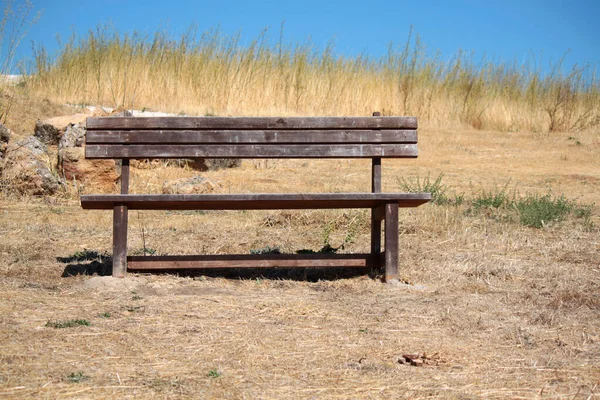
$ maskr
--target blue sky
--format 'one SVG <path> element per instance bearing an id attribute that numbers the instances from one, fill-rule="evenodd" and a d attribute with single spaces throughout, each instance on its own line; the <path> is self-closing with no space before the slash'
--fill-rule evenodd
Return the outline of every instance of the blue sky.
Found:
<path id="1" fill-rule="evenodd" d="M 36 11 L 42 11 L 41 19 L 31 28 L 18 53 L 16 59 L 25 59 L 31 55 L 31 43 L 43 44 L 51 53 L 57 49 L 56 35 L 66 40 L 72 32 L 83 33 L 102 24 L 110 23 L 121 32 L 137 31 L 150 34 L 159 29 L 166 29 L 177 36 L 192 24 L 197 24 L 199 33 L 218 26 L 224 34 L 234 35 L 240 32 L 243 40 L 251 40 L 257 37 L 264 28 L 269 28 L 271 39 L 278 40 L 281 23 L 285 21 L 284 38 L 287 43 L 305 42 L 309 38 L 315 46 L 323 47 L 333 39 L 337 54 L 353 55 L 364 53 L 375 58 L 384 55 L 390 42 L 402 47 L 412 24 L 414 33 L 419 35 L 429 54 L 439 51 L 443 58 L 451 58 L 460 49 L 475 53 L 475 60 L 485 56 L 489 59 L 521 62 L 533 55 L 542 61 L 541 68 L 546 69 L 550 62 L 556 62 L 568 51 L 565 64 L 568 69 L 574 64 L 591 66 L 600 69 L 600 0 L 491 0 L 487 1 L 461 0 L 444 1 L 436 0 L 383 1 L 325 0 L 281 1 L 259 0 L 250 1 L 136 0 L 32 0 Z"/>

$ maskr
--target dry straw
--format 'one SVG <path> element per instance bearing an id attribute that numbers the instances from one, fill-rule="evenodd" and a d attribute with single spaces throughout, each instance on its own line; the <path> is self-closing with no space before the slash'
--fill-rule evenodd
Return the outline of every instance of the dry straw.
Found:
<path id="1" fill-rule="evenodd" d="M 450 123 L 466 124 L 479 129 L 544 132 L 582 130 L 600 124 L 600 88 L 593 69 L 577 66 L 566 72 L 561 59 L 546 73 L 540 67 L 541 61 L 533 57 L 526 63 L 492 61 L 461 51 L 449 60 L 428 54 L 418 36 L 410 34 L 404 46 L 390 45 L 387 54 L 377 60 L 364 55 L 348 57 L 336 54 L 333 42 L 321 50 L 310 43 L 285 45 L 282 26 L 279 41 L 273 44 L 266 31 L 248 45 L 243 45 L 239 36 L 227 37 L 217 29 L 199 35 L 193 27 L 177 39 L 160 30 L 151 36 L 138 34 L 122 34 L 102 25 L 82 37 L 73 36 L 51 57 L 42 47 L 36 50 L 34 76 L 27 82 L 33 92 L 61 103 L 97 104 L 201 115 L 369 115 L 374 110 L 381 110 L 384 115 L 416 115 L 424 122 L 446 126 Z"/>

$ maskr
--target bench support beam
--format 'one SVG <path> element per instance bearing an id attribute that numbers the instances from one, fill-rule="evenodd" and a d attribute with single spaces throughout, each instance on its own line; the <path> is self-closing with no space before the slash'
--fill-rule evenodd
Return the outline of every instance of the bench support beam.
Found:
<path id="1" fill-rule="evenodd" d="M 127 245 L 128 211 L 128 206 L 118 205 L 113 208 L 113 258 L 112 277 L 124 277 L 127 272 Z M 121 162 L 121 194 L 129 194 L 129 186 L 130 166 L 129 159 L 123 159 Z"/>
<path id="2" fill-rule="evenodd" d="M 384 279 L 386 283 L 398 279 L 398 264 L 399 260 L 398 249 L 399 242 L 398 215 L 398 203 L 389 203 L 385 205 L 385 270 Z"/>
<path id="3" fill-rule="evenodd" d="M 127 237 L 128 215 L 128 211 L 126 206 L 115 206 L 113 210 L 113 256 L 112 277 L 125 277 L 127 270 Z"/>

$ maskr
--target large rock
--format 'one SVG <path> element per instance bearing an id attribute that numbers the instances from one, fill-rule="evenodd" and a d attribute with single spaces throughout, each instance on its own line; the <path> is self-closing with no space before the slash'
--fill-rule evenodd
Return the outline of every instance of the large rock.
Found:
<path id="1" fill-rule="evenodd" d="M 39 140 L 32 136 L 9 146 L 6 155 L 5 165 L 1 177 L 2 183 L 7 186 L 10 190 L 20 194 L 31 195 L 50 195 L 56 193 L 62 185 L 61 180 L 52 173 L 50 166 L 50 157 L 47 151 L 47 147 Z"/>
<path id="2" fill-rule="evenodd" d="M 8 144 L 10 140 L 12 132 L 6 127 L 1 123 L 0 124 L 0 171 L 2 170 L 3 160 L 5 155 L 8 148 Z"/>
<path id="3" fill-rule="evenodd" d="M 111 159 L 103 160 L 90 160 L 85 158 L 85 151 L 83 147 L 65 147 L 58 150 L 58 168 L 61 175 L 67 182 L 73 182 L 79 186 L 89 186 L 95 192 L 110 192 L 114 189 L 119 177 L 115 167 L 115 161 Z"/>
<path id="4" fill-rule="evenodd" d="M 198 176 L 190 178 L 183 178 L 164 182 L 162 190 L 163 194 L 201 194 L 213 192 L 216 186 L 213 182 L 206 178 Z"/>
<path id="5" fill-rule="evenodd" d="M 64 133 L 61 138 L 58 144 L 59 150 L 65 148 L 82 147 L 84 143 L 86 131 L 84 126 L 80 124 L 69 124 L 66 128 Z"/>
<path id="6" fill-rule="evenodd" d="M 55 117 L 45 120 L 38 120 L 35 125 L 34 136 L 47 145 L 57 145 L 65 131 L 70 124 L 83 124 L 85 120 L 89 115 L 87 114 L 75 114 L 71 115 Z"/>

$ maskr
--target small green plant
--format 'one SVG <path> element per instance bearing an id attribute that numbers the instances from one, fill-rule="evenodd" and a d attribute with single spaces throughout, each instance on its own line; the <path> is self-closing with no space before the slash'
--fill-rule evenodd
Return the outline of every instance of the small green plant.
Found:
<path id="1" fill-rule="evenodd" d="M 88 320 L 82 319 L 71 319 L 73 320 L 61 321 L 49 321 L 46 323 L 46 327 L 59 328 L 68 328 L 78 326 L 90 326 L 91 324 Z"/>
<path id="2" fill-rule="evenodd" d="M 340 250 L 344 249 L 346 245 L 353 243 L 358 231 L 358 226 L 359 222 L 355 221 L 349 225 L 348 232 L 342 242 L 338 247 L 333 247 L 330 242 L 330 237 L 335 227 L 335 221 L 328 221 L 324 226 L 322 235 L 323 241 L 323 246 L 320 250 L 316 251 L 309 249 L 303 249 L 295 251 L 298 254 L 319 254 L 336 253 Z"/>
<path id="3" fill-rule="evenodd" d="M 476 210 L 493 208 L 497 209 L 502 207 L 506 207 L 510 206 L 512 202 L 511 197 L 508 191 L 508 182 L 501 190 L 491 191 L 487 191 L 483 190 L 479 195 L 472 200 L 471 204 Z"/>
<path id="4" fill-rule="evenodd" d="M 132 296 L 132 300 L 140 300 L 143 298 L 139 295 L 138 295 L 136 291 L 133 291 L 131 292 Z"/>
<path id="5" fill-rule="evenodd" d="M 156 249 L 144 247 L 143 248 L 136 250 L 132 253 L 135 255 L 144 255 L 142 256 L 148 255 L 152 255 L 156 254 Z"/>
<path id="6" fill-rule="evenodd" d="M 86 375 L 81 371 L 79 371 L 75 373 L 71 373 L 67 378 L 68 380 L 69 381 L 73 383 L 79 383 L 84 381 L 90 378 L 90 377 Z"/>
<path id="7" fill-rule="evenodd" d="M 106 312 L 99 314 L 99 317 L 104 318 L 109 318 L 111 317 L 111 313 L 109 312 Z"/>
<path id="8" fill-rule="evenodd" d="M 265 246 L 266 247 L 256 249 L 252 249 L 250 250 L 250 254 L 260 255 L 261 254 L 281 254 L 279 247 L 275 247 Z"/>
<path id="9" fill-rule="evenodd" d="M 432 199 L 432 203 L 438 205 L 445 205 L 449 204 L 456 205 L 461 205 L 464 200 L 464 194 L 454 194 L 453 198 L 447 195 L 450 188 L 448 185 L 442 183 L 443 173 L 440 173 L 435 180 L 431 180 L 431 173 L 421 180 L 419 176 L 409 179 L 402 178 L 398 179 L 398 183 L 401 189 L 402 190 L 411 193 L 431 193 Z"/>
<path id="10" fill-rule="evenodd" d="M 541 196 L 534 194 L 528 194 L 526 197 L 515 202 L 514 206 L 519 213 L 520 223 L 526 226 L 541 228 L 550 222 L 562 220 L 575 209 L 574 203 L 562 196 L 555 198 L 552 197 L 551 193 Z M 581 215 L 585 214 L 585 210 L 579 214 Z"/>
<path id="11" fill-rule="evenodd" d="M 208 372 L 207 376 L 213 378 L 217 378 L 221 376 L 223 374 L 216 369 L 212 369 Z"/>

